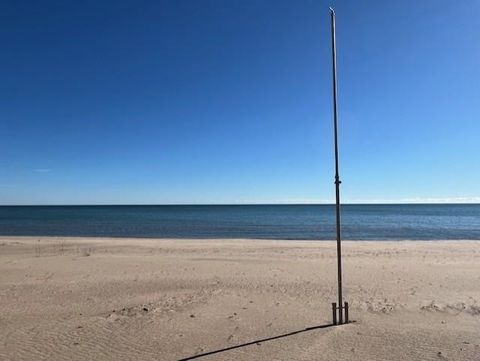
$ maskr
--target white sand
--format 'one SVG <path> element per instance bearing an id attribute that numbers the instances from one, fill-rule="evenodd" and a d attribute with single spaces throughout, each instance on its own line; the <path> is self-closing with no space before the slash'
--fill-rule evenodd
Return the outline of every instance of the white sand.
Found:
<path id="1" fill-rule="evenodd" d="M 336 255 L 334 242 L 223 240 L 155 240 L 133 239 L 30 238 L 0 237 L 0 360 L 174 360 L 284 334 L 331 322 L 331 304 L 336 298 Z M 206 356 L 199 360 L 480 360 L 480 242 L 344 242 L 344 275 L 346 300 L 350 302 L 353 324 L 307 331 Z"/>

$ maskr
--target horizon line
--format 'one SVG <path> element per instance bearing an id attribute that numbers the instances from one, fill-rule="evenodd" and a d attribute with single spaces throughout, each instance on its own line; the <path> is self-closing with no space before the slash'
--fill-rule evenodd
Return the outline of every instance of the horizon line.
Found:
<path id="1" fill-rule="evenodd" d="M 313 205 L 317 206 L 328 205 L 334 206 L 335 202 L 327 202 L 325 203 L 157 203 L 159 204 L 151 203 L 103 203 L 81 204 L 0 204 L 0 207 L 47 207 L 52 206 L 65 207 L 74 206 L 72 207 L 104 206 L 285 206 L 290 205 L 294 206 L 307 205 Z M 351 202 L 341 203 L 341 205 L 480 205 L 480 202 L 474 201 L 476 202 L 374 202 Z"/>

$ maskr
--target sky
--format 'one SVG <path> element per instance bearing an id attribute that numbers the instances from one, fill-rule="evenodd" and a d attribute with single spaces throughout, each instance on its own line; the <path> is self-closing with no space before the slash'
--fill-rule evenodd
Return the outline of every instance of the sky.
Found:
<path id="1" fill-rule="evenodd" d="M 0 204 L 161 204 L 324 203 L 334 201 L 331 50 L 329 6 L 335 6 L 337 21 L 339 131 L 341 192 L 344 203 L 413 202 L 480 202 L 480 6 L 479 0 L 365 1 L 280 0 L 84 1 L 18 1 L 3 2 L 0 14 Z"/>

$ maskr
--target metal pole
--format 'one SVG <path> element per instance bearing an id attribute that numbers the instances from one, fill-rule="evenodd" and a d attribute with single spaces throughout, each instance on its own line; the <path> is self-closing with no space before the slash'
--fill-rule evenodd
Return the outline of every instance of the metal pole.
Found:
<path id="1" fill-rule="evenodd" d="M 336 64 L 336 47 L 335 24 L 335 14 L 334 9 L 330 8 L 331 14 L 331 30 L 332 52 L 333 91 L 333 102 L 334 124 L 334 136 L 335 158 L 335 175 L 336 197 L 336 229 L 337 251 L 338 290 L 339 320 L 339 324 L 343 324 L 343 308 L 342 285 L 342 274 L 341 251 L 340 213 L 340 192 L 339 165 L 338 157 L 337 122 L 337 87 Z"/>
<path id="2" fill-rule="evenodd" d="M 332 321 L 333 325 L 337 325 L 337 308 L 336 303 L 332 303 Z"/>
<path id="3" fill-rule="evenodd" d="M 349 323 L 349 309 L 348 302 L 345 302 L 345 323 Z"/>

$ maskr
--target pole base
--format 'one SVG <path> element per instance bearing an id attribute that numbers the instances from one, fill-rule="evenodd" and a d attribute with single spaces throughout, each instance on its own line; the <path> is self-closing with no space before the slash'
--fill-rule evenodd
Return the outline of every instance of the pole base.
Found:
<path id="1" fill-rule="evenodd" d="M 349 307 L 348 302 L 344 302 L 344 305 L 342 306 L 337 307 L 337 303 L 332 303 L 332 321 L 333 325 L 349 324 Z M 337 317 L 338 314 L 338 319 Z"/>

